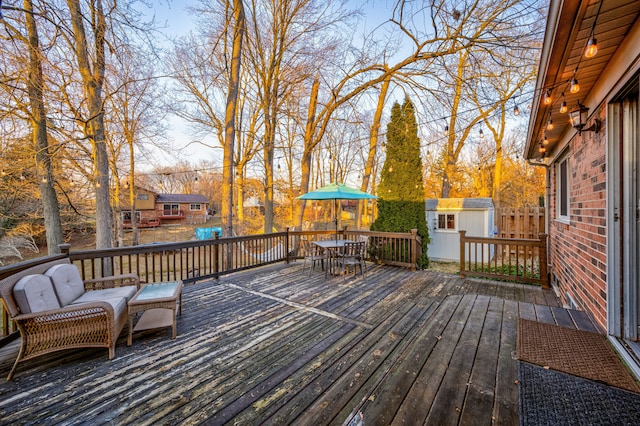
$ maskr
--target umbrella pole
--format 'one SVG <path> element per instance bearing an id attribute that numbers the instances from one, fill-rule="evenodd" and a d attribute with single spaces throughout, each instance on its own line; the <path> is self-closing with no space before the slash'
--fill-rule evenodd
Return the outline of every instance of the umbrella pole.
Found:
<path id="1" fill-rule="evenodd" d="M 337 242 L 338 240 L 338 201 L 339 200 L 335 199 L 334 211 L 335 221 L 335 231 L 336 229 L 335 238 Z"/>

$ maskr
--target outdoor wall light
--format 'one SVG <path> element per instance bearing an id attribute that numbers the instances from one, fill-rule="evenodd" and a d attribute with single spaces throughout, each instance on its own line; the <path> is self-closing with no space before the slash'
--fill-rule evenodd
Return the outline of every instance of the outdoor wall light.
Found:
<path id="1" fill-rule="evenodd" d="M 592 131 L 599 134 L 601 127 L 601 121 L 596 118 L 593 124 L 589 127 L 585 129 L 584 128 L 587 122 L 589 108 L 579 103 L 578 102 L 578 106 L 572 110 L 569 114 L 572 126 L 578 130 L 580 135 L 584 131 Z"/>

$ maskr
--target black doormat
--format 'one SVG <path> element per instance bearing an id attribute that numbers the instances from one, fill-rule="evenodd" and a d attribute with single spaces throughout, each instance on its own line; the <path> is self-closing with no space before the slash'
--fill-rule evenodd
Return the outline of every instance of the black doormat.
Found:
<path id="1" fill-rule="evenodd" d="M 633 376 L 621 360 L 604 335 L 586 331 L 572 329 L 528 320 L 520 319 L 518 323 L 517 350 L 517 356 L 518 360 L 560 371 L 635 392 L 640 392 L 640 388 Z"/>
<path id="2" fill-rule="evenodd" d="M 519 399 L 519 422 L 521 426 L 567 425 L 640 425 L 640 394 L 631 392 L 589 380 L 519 361 L 518 377 Z"/>

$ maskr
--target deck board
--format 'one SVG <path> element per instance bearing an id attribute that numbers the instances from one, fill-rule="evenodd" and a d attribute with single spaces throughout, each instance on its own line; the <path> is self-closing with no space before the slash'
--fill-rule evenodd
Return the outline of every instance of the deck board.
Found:
<path id="1" fill-rule="evenodd" d="M 517 318 L 543 318 L 565 324 L 571 321 L 579 328 L 589 328 L 588 317 L 559 308 L 551 292 L 533 286 L 464 278 L 447 274 L 371 265 L 365 276 L 327 278 L 318 268 L 309 275 L 300 263 L 271 266 L 183 287 L 183 315 L 178 317 L 178 337 L 170 339 L 170 329 L 134 333 L 133 345 L 127 348 L 125 332 L 120 336 L 114 360 L 109 360 L 105 349 L 69 350 L 20 364 L 12 382 L 5 380 L 19 346 L 17 341 L 0 351 L 0 416 L 2 423 L 81 422 L 90 419 L 93 424 L 311 424 L 492 424 L 516 424 L 518 420 L 515 349 Z"/>

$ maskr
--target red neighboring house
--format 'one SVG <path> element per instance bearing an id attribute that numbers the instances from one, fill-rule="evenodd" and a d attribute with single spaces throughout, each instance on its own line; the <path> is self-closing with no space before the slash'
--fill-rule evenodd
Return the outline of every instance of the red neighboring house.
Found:
<path id="1" fill-rule="evenodd" d="M 197 194 L 160 194 L 141 188 L 136 188 L 135 195 L 135 206 L 136 220 L 138 227 L 152 227 L 170 224 L 201 224 L 206 223 L 208 207 L 208 202 L 205 196 Z M 131 228 L 131 213 L 128 203 L 123 203 L 122 217 L 123 221 L 123 227 L 127 228 Z"/>
<path id="2" fill-rule="evenodd" d="M 640 0 L 551 0 L 527 138 L 525 157 L 547 169 L 547 227 L 549 235 L 549 269 L 553 287 L 566 306 L 586 311 L 600 327 L 636 374 L 640 375 Z"/>

